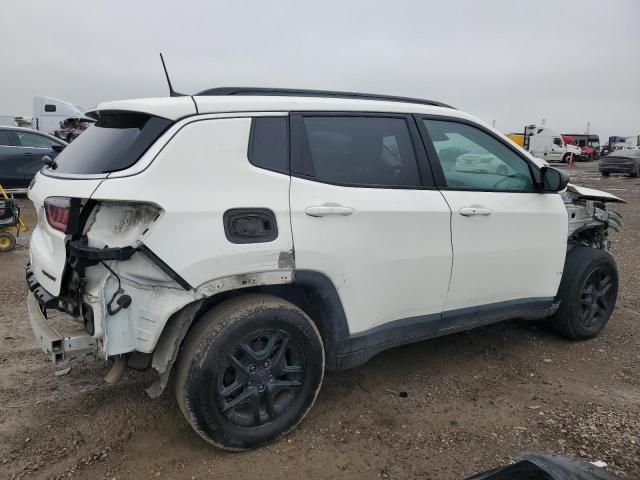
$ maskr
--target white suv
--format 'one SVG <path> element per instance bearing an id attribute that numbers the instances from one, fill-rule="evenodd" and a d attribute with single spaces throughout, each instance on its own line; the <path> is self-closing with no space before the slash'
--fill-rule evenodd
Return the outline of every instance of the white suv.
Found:
<path id="1" fill-rule="evenodd" d="M 511 318 L 546 319 L 569 339 L 587 339 L 599 333 L 611 315 L 617 297 L 618 271 L 607 250 L 609 232 L 621 229 L 620 217 L 605 206 L 621 199 L 606 193 L 567 185 L 567 176 L 528 154 L 490 126 L 452 107 L 426 100 L 335 92 L 222 88 L 190 96 L 110 102 L 99 105 L 91 114 L 98 121 L 37 175 L 28 193 L 38 212 L 38 224 L 32 234 L 28 274 L 30 318 L 38 341 L 55 362 L 88 351 L 115 362 L 106 380 L 116 382 L 127 367 L 156 370 L 158 379 L 147 391 L 154 398 L 163 391 L 174 369 L 178 402 L 189 423 L 207 442 L 235 451 L 269 443 L 292 429 L 312 407 L 326 371 L 358 366 L 385 349 Z M 447 168 L 469 152 L 491 158 L 496 167 L 488 171 Z M 60 309 L 78 322 L 82 331 L 69 333 L 46 312 Z"/>

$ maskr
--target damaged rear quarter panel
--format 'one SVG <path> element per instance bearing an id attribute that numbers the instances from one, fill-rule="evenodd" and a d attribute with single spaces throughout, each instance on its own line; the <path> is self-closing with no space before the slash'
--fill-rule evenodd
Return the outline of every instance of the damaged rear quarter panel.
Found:
<path id="1" fill-rule="evenodd" d="M 293 246 L 289 213 L 289 176 L 255 167 L 248 161 L 247 152 L 251 118 L 247 116 L 242 118 L 219 118 L 195 121 L 184 126 L 160 152 L 146 170 L 134 176 L 106 179 L 98 188 L 92 198 L 151 203 L 161 206 L 163 213 L 147 234 L 144 243 L 179 275 L 195 288 L 220 278 L 259 272 L 293 271 L 293 263 L 287 255 L 281 257 L 282 252 L 292 252 Z M 263 208 L 271 210 L 276 217 L 278 234 L 276 239 L 270 242 L 237 244 L 229 242 L 225 235 L 223 219 L 225 211 L 236 208 Z"/>
<path id="2" fill-rule="evenodd" d="M 188 304 L 223 291 L 260 285 L 292 282 L 295 262 L 289 214 L 289 176 L 261 169 L 250 164 L 246 158 L 251 118 L 222 118 L 196 121 L 185 125 L 161 151 L 145 170 L 135 175 L 105 179 L 91 198 L 102 204 L 91 219 L 87 234 L 92 247 L 136 245 L 141 242 L 189 284 L 194 289 L 184 290 L 140 252 L 124 262 L 110 262 L 110 266 L 120 278 L 124 292 L 132 297 L 131 306 L 114 315 L 104 314 L 102 348 L 107 356 L 131 351 L 152 352 L 170 316 Z M 234 244 L 226 238 L 223 220 L 224 212 L 236 208 L 265 208 L 274 212 L 279 236 L 270 242 Z M 94 277 L 86 295 L 102 313 L 118 288 L 117 279 L 100 264 L 88 269 Z"/>

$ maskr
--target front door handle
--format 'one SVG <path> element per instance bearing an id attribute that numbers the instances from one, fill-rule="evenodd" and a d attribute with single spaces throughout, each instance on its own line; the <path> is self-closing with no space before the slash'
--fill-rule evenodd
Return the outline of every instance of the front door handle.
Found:
<path id="1" fill-rule="evenodd" d="M 460 215 L 465 216 L 486 216 L 491 215 L 493 211 L 489 208 L 481 207 L 464 207 L 459 210 Z"/>
<path id="2" fill-rule="evenodd" d="M 346 207 L 338 205 L 322 205 L 320 206 L 310 206 L 305 209 L 305 213 L 310 216 L 317 217 L 321 217 L 329 215 L 336 215 L 347 216 L 352 214 L 355 210 L 350 207 Z"/>
<path id="3" fill-rule="evenodd" d="M 34 154 L 30 152 L 26 152 L 22 155 L 27 156 L 31 156 Z"/>

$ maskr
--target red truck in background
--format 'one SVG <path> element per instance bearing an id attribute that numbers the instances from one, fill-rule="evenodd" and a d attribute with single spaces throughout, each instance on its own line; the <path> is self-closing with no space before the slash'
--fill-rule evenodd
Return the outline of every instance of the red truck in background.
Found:
<path id="1" fill-rule="evenodd" d="M 578 160 L 583 161 L 588 161 L 597 160 L 600 156 L 600 143 L 598 135 L 588 134 L 573 134 L 562 134 L 565 143 L 571 143 L 566 139 L 569 138 L 574 142 L 570 144 L 576 145 L 581 148 L 581 153 L 578 157 Z"/>

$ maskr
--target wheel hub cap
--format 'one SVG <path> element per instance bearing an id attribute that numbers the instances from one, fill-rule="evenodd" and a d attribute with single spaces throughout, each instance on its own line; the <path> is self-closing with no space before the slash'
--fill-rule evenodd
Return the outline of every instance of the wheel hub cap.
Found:
<path id="1" fill-rule="evenodd" d="M 232 423 L 242 427 L 256 427 L 272 421 L 282 415 L 297 398 L 304 381 L 305 369 L 305 358 L 301 347 L 291 335 L 281 330 L 262 330 L 246 336 L 226 354 L 222 371 L 217 377 L 215 394 L 217 410 Z"/>
<path id="2" fill-rule="evenodd" d="M 591 327 L 597 324 L 606 318 L 613 304 L 615 293 L 612 288 L 613 285 L 611 273 L 601 267 L 597 267 L 587 278 L 580 293 L 579 308 L 580 306 L 580 317 L 582 324 L 586 327 Z"/>

